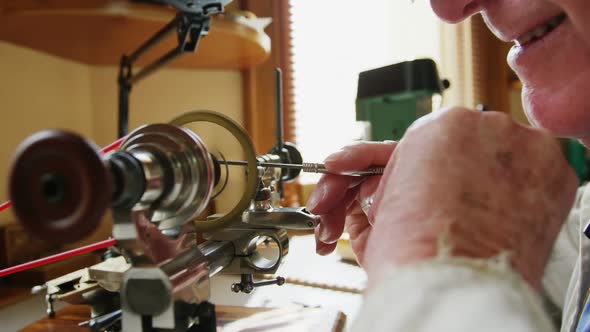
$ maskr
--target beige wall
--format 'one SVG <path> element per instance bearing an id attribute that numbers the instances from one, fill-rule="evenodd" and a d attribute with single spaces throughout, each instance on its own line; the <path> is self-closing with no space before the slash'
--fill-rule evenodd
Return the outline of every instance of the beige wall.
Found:
<path id="1" fill-rule="evenodd" d="M 0 42 L 0 128 L 0 201 L 8 200 L 7 189 L 7 180 L 11 158 L 17 146 L 24 138 L 37 131 L 49 128 L 63 128 L 77 131 L 85 135 L 92 135 L 92 129 L 90 115 L 91 106 L 89 102 L 90 97 L 89 70 L 87 66 L 39 53 Z M 0 213 L 0 222 L 14 219 L 10 213 Z"/>
<path id="2" fill-rule="evenodd" d="M 190 110 L 207 109 L 214 110 L 226 114 L 242 124 L 242 96 L 241 75 L 239 71 L 226 71 L 168 69 L 158 72 L 137 84 L 132 90 L 130 104 L 130 130 L 145 123 L 167 122 L 178 115 Z M 116 83 L 118 69 L 113 67 L 91 67 L 90 71 L 91 83 L 91 102 L 93 109 L 93 123 L 94 137 L 99 145 L 106 145 L 116 138 L 117 110 L 117 101 L 118 93 Z"/>
<path id="3" fill-rule="evenodd" d="M 117 91 L 116 83 L 117 67 L 92 67 L 0 42 L 0 106 L 2 118 L 0 124 L 0 202 L 9 198 L 6 193 L 8 172 L 11 158 L 17 145 L 27 136 L 37 131 L 48 128 L 63 128 L 75 131 L 93 140 L 99 145 L 104 146 L 116 138 Z M 223 71 L 166 69 L 142 81 L 132 91 L 130 125 L 131 129 L 145 123 L 167 122 L 177 115 L 190 110 L 207 109 L 223 112 L 242 124 L 242 88 L 240 71 Z M 0 213 L 0 223 L 15 220 L 11 213 Z"/>

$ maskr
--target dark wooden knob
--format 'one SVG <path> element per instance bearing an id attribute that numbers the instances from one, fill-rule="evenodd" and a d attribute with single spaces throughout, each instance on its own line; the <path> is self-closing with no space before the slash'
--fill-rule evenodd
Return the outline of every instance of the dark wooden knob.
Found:
<path id="1" fill-rule="evenodd" d="M 102 217 L 110 204 L 112 192 L 112 182 L 111 177 L 97 147 L 80 136 L 69 132 L 54 130 L 47 130 L 35 134 L 24 141 L 18 149 L 10 173 L 9 189 L 14 211 L 20 222 L 29 233 L 43 239 L 64 242 L 71 242 L 79 240 L 89 235 L 98 227 Z"/>

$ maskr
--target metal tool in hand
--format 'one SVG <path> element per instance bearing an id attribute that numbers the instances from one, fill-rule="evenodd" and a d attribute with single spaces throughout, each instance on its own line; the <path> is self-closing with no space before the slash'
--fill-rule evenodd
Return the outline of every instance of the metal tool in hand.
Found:
<path id="1" fill-rule="evenodd" d="M 382 175 L 384 171 L 385 166 L 372 166 L 364 170 L 355 171 L 337 172 L 332 172 L 327 169 L 324 164 L 320 163 L 312 163 L 292 164 L 284 163 L 262 162 L 258 162 L 257 165 L 259 166 L 266 167 L 289 168 L 300 169 L 304 172 L 309 173 L 336 174 L 336 175 L 353 176 L 358 177 L 365 176 Z M 224 164 L 231 165 L 244 166 L 248 165 L 246 161 L 219 161 L 219 163 Z"/>

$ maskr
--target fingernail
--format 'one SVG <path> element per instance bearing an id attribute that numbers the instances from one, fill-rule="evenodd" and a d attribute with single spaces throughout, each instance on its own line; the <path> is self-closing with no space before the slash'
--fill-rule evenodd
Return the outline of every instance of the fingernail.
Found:
<path id="1" fill-rule="evenodd" d="M 322 242 L 326 243 L 330 243 L 329 239 L 331 234 L 330 235 L 329 228 L 325 225 L 321 224 L 317 227 L 319 227 L 318 232 L 318 239 Z"/>
<path id="2" fill-rule="evenodd" d="M 325 246 L 326 245 L 319 247 L 316 251 L 317 254 L 323 256 L 325 256 L 331 252 L 327 252 L 327 250 Z"/>
<path id="3" fill-rule="evenodd" d="M 333 252 L 335 248 L 335 244 L 324 244 L 320 242 L 319 244 L 316 244 L 316 253 L 322 256 L 325 256 L 330 254 Z"/>
<path id="4" fill-rule="evenodd" d="M 316 254 L 320 254 L 321 256 L 322 244 L 321 242 L 316 240 Z"/>
<path id="5" fill-rule="evenodd" d="M 330 155 L 324 160 L 324 163 L 328 163 L 334 161 L 344 158 L 349 152 L 349 150 L 347 149 L 343 149 Z"/>
<path id="6" fill-rule="evenodd" d="M 325 195 L 325 189 L 323 184 L 319 183 L 311 195 L 308 201 L 306 206 L 309 211 L 313 212 L 313 211 L 323 199 Z"/>

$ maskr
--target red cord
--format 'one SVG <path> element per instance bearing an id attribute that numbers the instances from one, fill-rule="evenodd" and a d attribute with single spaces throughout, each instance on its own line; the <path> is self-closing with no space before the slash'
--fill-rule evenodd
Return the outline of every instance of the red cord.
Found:
<path id="1" fill-rule="evenodd" d="M 127 137 L 122 137 L 110 144 L 103 148 L 102 148 L 101 152 L 104 154 L 108 153 L 120 147 L 120 146 L 125 139 Z M 0 204 L 0 212 L 2 212 L 6 210 L 12 206 L 12 202 L 10 200 Z"/>
<path id="2" fill-rule="evenodd" d="M 93 251 L 111 246 L 112 246 L 117 242 L 113 239 L 106 240 L 95 243 L 61 253 L 50 256 L 29 262 L 25 263 L 2 270 L 0 270 L 0 277 L 23 271 L 58 261 Z"/>
<path id="3" fill-rule="evenodd" d="M 123 142 L 126 138 L 126 136 L 121 138 L 120 138 L 105 147 L 101 150 L 103 154 L 109 153 L 110 152 L 120 147 Z"/>
<path id="4" fill-rule="evenodd" d="M 12 206 L 12 205 L 11 201 L 7 201 L 5 202 L 0 204 L 0 212 L 4 212 L 2 211 L 6 210 Z"/>

